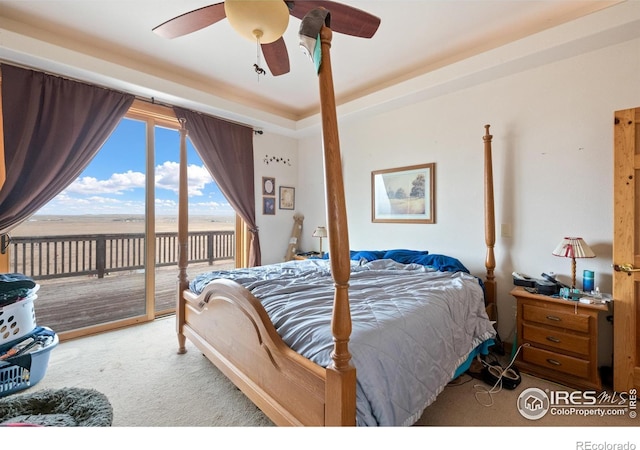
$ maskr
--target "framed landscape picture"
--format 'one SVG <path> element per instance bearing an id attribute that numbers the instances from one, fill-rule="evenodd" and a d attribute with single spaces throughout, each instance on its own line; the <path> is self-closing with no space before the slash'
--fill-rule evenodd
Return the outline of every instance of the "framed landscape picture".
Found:
<path id="1" fill-rule="evenodd" d="M 279 208 L 285 210 L 293 210 L 295 207 L 295 188 L 291 187 L 284 186 L 280 186 L 279 191 L 280 189 L 280 199 Z"/>
<path id="2" fill-rule="evenodd" d="M 389 223 L 422 223 L 431 224 L 435 223 L 435 163 L 426 164 L 374 171 L 371 172 L 372 222 Z"/>

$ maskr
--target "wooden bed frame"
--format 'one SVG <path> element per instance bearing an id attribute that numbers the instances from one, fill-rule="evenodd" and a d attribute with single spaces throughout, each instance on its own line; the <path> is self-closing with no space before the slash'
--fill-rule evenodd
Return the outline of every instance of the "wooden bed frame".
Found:
<path id="1" fill-rule="evenodd" d="M 351 321 L 348 293 L 350 270 L 350 253 L 334 91 L 331 68 L 330 52 L 332 33 L 330 28 L 323 26 L 321 31 L 322 63 L 319 74 L 327 198 L 330 262 L 335 285 L 332 331 L 334 338 L 331 366 L 325 368 L 314 363 L 289 348 L 280 337 L 261 304 L 249 291 L 234 282 L 226 280 L 214 280 L 198 297 L 190 291 L 187 275 L 187 221 L 186 132 L 183 125 L 181 135 L 181 169 L 179 219 L 179 262 L 177 320 L 179 353 L 186 352 L 185 344 L 187 338 L 209 359 L 277 425 L 334 426 L 353 426 L 356 422 L 356 370 L 352 365 L 348 345 L 351 332 Z M 495 242 L 491 148 L 492 137 L 486 124 L 484 137 L 485 165 L 485 206 L 486 274 L 485 283 L 487 311 L 491 319 L 495 319 L 494 240 Z"/>

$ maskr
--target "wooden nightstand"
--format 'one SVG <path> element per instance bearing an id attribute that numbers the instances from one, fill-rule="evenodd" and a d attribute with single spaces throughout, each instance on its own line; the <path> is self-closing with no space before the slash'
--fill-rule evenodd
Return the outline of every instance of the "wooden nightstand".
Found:
<path id="1" fill-rule="evenodd" d="M 516 360 L 516 366 L 523 372 L 580 389 L 603 389 L 598 368 L 598 353 L 599 349 L 598 334 L 598 316 L 609 311 L 609 304 L 586 304 L 544 295 L 530 293 L 521 287 L 516 287 L 510 293 L 517 299 L 517 345 L 529 344 L 521 348 Z"/>

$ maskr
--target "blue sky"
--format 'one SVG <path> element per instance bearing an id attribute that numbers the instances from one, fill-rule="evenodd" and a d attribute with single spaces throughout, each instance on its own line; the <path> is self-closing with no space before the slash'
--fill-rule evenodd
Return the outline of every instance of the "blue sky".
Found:
<path id="1" fill-rule="evenodd" d="M 103 147 L 80 176 L 68 187 L 37 213 L 54 215 L 69 214 L 145 214 L 145 155 L 146 137 L 145 123 L 125 118 L 114 131 Z M 178 206 L 179 134 L 177 130 L 156 127 L 155 134 L 156 153 L 155 158 L 155 167 L 156 197 L 155 206 L 157 215 L 177 215 Z M 204 166 L 191 143 L 187 140 L 190 215 L 232 215 L 233 211 Z"/>

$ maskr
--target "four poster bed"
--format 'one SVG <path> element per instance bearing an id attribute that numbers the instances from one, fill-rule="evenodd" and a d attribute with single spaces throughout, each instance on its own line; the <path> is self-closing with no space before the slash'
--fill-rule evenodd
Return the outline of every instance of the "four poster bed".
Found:
<path id="1" fill-rule="evenodd" d="M 324 25 L 321 29 L 322 63 L 318 71 L 321 97 L 330 258 L 288 262 L 251 268 L 205 274 L 189 280 L 186 273 L 187 223 L 185 130 L 182 131 L 179 237 L 180 252 L 177 315 L 179 352 L 184 353 L 187 338 L 234 383 L 277 425 L 337 426 L 354 425 L 412 425 L 452 378 L 464 371 L 477 352 L 484 352 L 493 342 L 495 331 L 490 321 L 495 316 L 494 245 L 495 240 L 491 159 L 491 137 L 487 124 L 484 137 L 485 165 L 485 206 L 486 276 L 484 281 L 472 276 L 458 260 L 444 255 L 432 255 L 425 251 L 400 250 L 355 252 L 349 246 L 335 103 L 330 58 L 331 29 Z"/>

